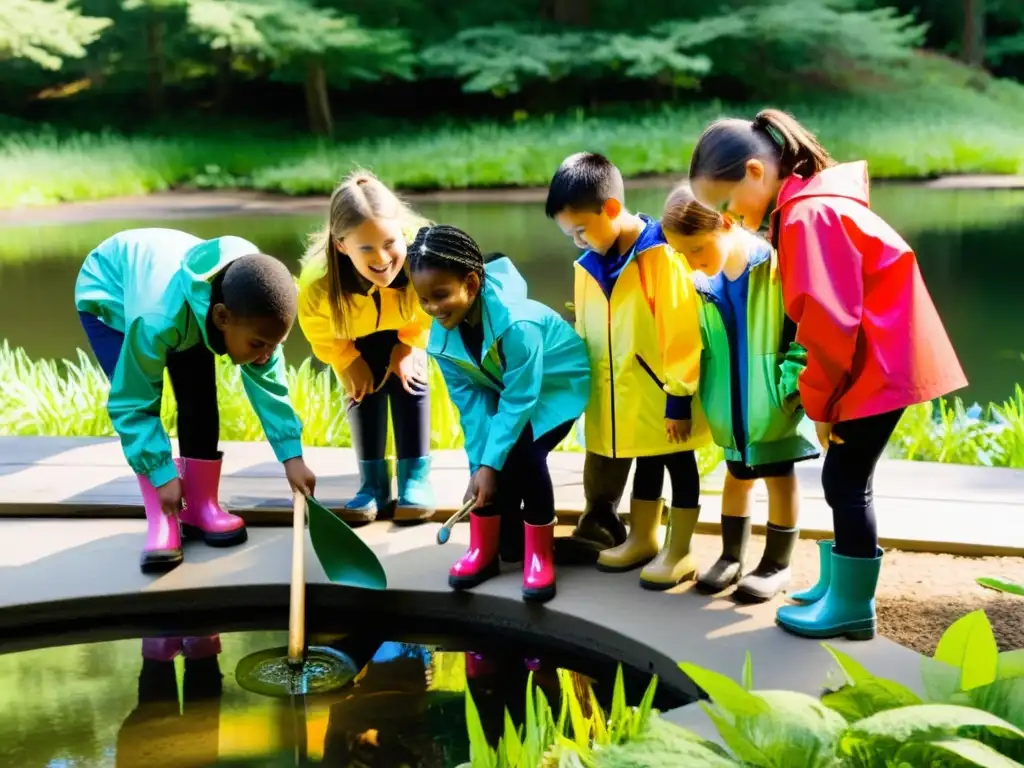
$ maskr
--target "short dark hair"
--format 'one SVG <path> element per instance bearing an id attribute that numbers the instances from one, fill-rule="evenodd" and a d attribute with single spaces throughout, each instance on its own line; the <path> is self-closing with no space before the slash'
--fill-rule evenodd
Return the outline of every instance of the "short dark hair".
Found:
<path id="1" fill-rule="evenodd" d="M 566 209 L 599 212 L 606 201 L 612 198 L 624 204 L 624 183 L 619 169 L 609 160 L 601 154 L 589 152 L 580 152 L 566 158 L 556 171 L 549 185 L 545 211 L 548 218 L 553 218 Z"/>
<path id="2" fill-rule="evenodd" d="M 245 319 L 277 319 L 283 326 L 290 327 L 297 313 L 297 287 L 289 270 L 280 260 L 265 254 L 257 253 L 240 257 L 231 262 L 220 274 L 220 293 L 224 305 L 232 314 Z"/>
<path id="3" fill-rule="evenodd" d="M 420 228 L 413 242 L 408 249 L 408 261 L 410 270 L 414 272 L 425 269 L 441 269 L 453 272 L 463 278 L 474 272 L 482 278 L 484 274 L 484 258 L 480 248 L 473 238 L 459 228 L 446 225 L 437 225 Z"/>

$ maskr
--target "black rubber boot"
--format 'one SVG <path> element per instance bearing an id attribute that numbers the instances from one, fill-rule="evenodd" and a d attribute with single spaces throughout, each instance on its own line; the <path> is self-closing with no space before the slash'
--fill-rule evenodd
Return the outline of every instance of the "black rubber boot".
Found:
<path id="1" fill-rule="evenodd" d="M 757 567 L 750 573 L 740 579 L 734 597 L 737 601 L 749 603 L 766 602 L 788 587 L 791 579 L 790 561 L 799 533 L 797 528 L 779 528 L 770 523 L 767 527 L 765 551 Z"/>
<path id="2" fill-rule="evenodd" d="M 188 700 L 199 700 L 220 697 L 222 690 L 222 676 L 217 655 L 203 658 L 193 659 L 186 659 L 183 683 L 183 696 Z"/>
<path id="3" fill-rule="evenodd" d="M 499 536 L 499 557 L 502 562 L 509 563 L 519 563 L 523 561 L 524 553 L 523 515 L 521 507 L 514 509 L 510 507 L 501 511 L 501 522 Z"/>
<path id="4" fill-rule="evenodd" d="M 587 509 L 580 518 L 572 534 L 568 537 L 556 538 L 554 543 L 555 559 L 556 565 L 596 564 L 600 552 L 621 544 L 627 539 L 627 529 L 612 506 L 601 504 Z"/>
<path id="5" fill-rule="evenodd" d="M 701 574 L 695 586 L 698 591 L 705 594 L 714 594 L 719 593 L 740 580 L 743 560 L 750 535 L 751 527 L 750 517 L 721 516 L 721 533 L 723 545 L 722 555 L 707 571 Z"/>

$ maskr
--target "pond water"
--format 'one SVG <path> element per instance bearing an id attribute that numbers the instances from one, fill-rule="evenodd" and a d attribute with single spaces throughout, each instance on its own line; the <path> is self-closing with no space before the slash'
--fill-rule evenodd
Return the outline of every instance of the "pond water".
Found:
<path id="1" fill-rule="evenodd" d="M 567 667 L 566 660 L 537 649 L 452 642 L 428 645 L 387 641 L 356 635 L 311 638 L 311 642 L 337 650 L 350 659 L 355 678 L 336 690 L 293 699 L 264 696 L 241 687 L 234 673 L 250 654 L 287 645 L 285 632 L 232 632 L 219 635 L 219 646 L 209 638 L 178 638 L 165 641 L 118 640 L 0 655 L 0 765 L 27 768 L 38 766 L 89 768 L 193 768 L 224 764 L 255 766 L 314 764 L 342 768 L 450 768 L 469 759 L 464 692 L 469 687 L 492 746 L 502 732 L 505 707 L 517 725 L 523 722 L 526 686 L 529 672 L 557 711 L 560 693 L 557 669 Z M 614 661 L 595 663 L 572 659 L 572 688 L 581 692 L 590 684 L 605 711 L 609 711 L 615 671 Z M 625 669 L 627 702 L 638 705 L 650 678 Z M 663 710 L 690 702 L 661 693 L 654 705 Z"/>
<path id="2" fill-rule="evenodd" d="M 1024 190 L 974 191 L 927 189 L 921 186 L 877 184 L 873 190 L 873 207 L 908 240 L 917 252 L 927 282 L 970 380 L 970 387 L 961 394 L 969 401 L 1003 401 L 1024 377 L 1023 345 L 1019 309 L 1019 256 L 1024 238 Z M 231 234 L 247 237 L 266 251 L 295 264 L 301 252 L 304 234 L 321 223 L 316 215 L 262 215 L 151 221 L 128 220 L 7 228 L 0 231 L 0 334 L 35 357 L 70 357 L 85 343 L 72 302 L 73 285 L 82 258 L 102 239 L 123 228 L 154 225 L 181 228 L 203 237 Z M 528 281 L 532 296 L 564 312 L 564 304 L 572 299 L 572 263 L 577 254 L 573 246 L 544 215 L 540 203 L 425 203 L 418 208 L 432 219 L 466 228 L 487 251 L 501 251 L 512 257 Z M 628 203 L 632 209 L 658 215 L 667 189 L 649 188 L 629 191 Z M 288 357 L 296 364 L 310 352 L 299 331 L 287 343 Z"/>

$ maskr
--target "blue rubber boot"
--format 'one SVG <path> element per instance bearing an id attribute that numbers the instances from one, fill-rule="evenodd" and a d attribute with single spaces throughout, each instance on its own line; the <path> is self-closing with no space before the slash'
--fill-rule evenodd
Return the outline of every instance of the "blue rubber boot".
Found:
<path id="1" fill-rule="evenodd" d="M 387 460 L 358 461 L 361 484 L 357 494 L 344 506 L 341 517 L 348 522 L 373 522 L 378 514 L 385 511 L 391 503 L 391 482 Z"/>
<path id="2" fill-rule="evenodd" d="M 818 542 L 819 552 L 819 575 L 818 582 L 809 589 L 790 595 L 790 599 L 802 603 L 812 603 L 818 601 L 824 596 L 830 584 L 833 540 L 822 540 Z"/>
<path id="3" fill-rule="evenodd" d="M 429 456 L 398 460 L 398 498 L 394 518 L 395 523 L 412 523 L 421 522 L 432 517 L 435 511 L 435 500 L 430 478 L 431 461 Z"/>
<path id="4" fill-rule="evenodd" d="M 831 557 L 831 581 L 823 599 L 807 605 L 786 605 L 777 610 L 776 621 L 783 629 L 803 637 L 822 639 L 844 636 L 851 640 L 868 640 L 873 638 L 876 632 L 875 593 L 879 577 L 883 554 L 879 547 L 874 558 L 855 558 L 839 555 L 833 550 Z"/>

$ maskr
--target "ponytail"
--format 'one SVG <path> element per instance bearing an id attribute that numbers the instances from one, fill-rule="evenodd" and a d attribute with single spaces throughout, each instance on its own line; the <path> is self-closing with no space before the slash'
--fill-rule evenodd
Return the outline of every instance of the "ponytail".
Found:
<path id="1" fill-rule="evenodd" d="M 740 181 L 745 175 L 747 162 L 751 159 L 770 159 L 777 163 L 780 179 L 794 175 L 807 178 L 836 163 L 814 135 L 789 114 L 777 109 L 765 109 L 758 113 L 752 121 L 733 119 L 718 120 L 707 127 L 699 139 L 692 154 L 689 172 L 690 179 L 702 178 L 714 181 Z"/>

